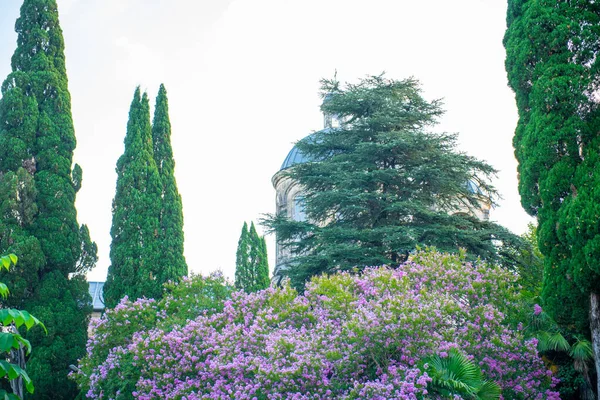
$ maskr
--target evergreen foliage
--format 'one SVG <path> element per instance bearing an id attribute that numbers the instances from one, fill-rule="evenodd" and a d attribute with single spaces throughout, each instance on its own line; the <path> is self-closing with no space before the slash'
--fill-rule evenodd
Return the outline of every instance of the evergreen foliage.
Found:
<path id="1" fill-rule="evenodd" d="M 432 392 L 440 394 L 442 398 L 448 399 L 457 397 L 478 400 L 496 400 L 501 397 L 502 391 L 500 387 L 497 383 L 485 380 L 481 370 L 475 362 L 455 349 L 451 349 L 444 357 L 437 355 L 430 356 L 423 361 L 429 366 L 425 369 L 428 375 L 432 380 L 429 386 Z"/>
<path id="2" fill-rule="evenodd" d="M 299 164 L 283 172 L 303 188 L 307 221 L 292 221 L 284 215 L 269 215 L 263 222 L 267 227 L 276 232 L 279 244 L 289 248 L 295 257 L 289 273 L 297 287 L 312 275 L 374 265 L 398 265 L 419 245 L 432 245 L 443 251 L 455 252 L 462 246 L 473 257 L 479 256 L 492 261 L 503 260 L 506 248 L 522 241 L 507 230 L 491 222 L 479 220 L 473 214 L 481 205 L 491 201 L 496 192 L 487 180 L 496 172 L 490 165 L 455 150 L 456 134 L 432 133 L 427 130 L 443 112 L 439 100 L 429 102 L 422 98 L 418 83 L 415 79 L 391 80 L 382 76 L 373 76 L 343 87 L 336 80 L 323 80 L 321 90 L 325 99 L 321 110 L 340 119 L 340 128 L 326 129 L 315 133 L 297 143 L 297 148 L 310 159 L 319 161 Z M 468 182 L 475 183 L 479 190 L 470 189 Z"/>
<path id="3" fill-rule="evenodd" d="M 266 288 L 270 285 L 268 261 L 265 237 L 259 236 L 253 223 L 252 222 L 249 230 L 246 222 L 244 222 L 237 249 L 236 258 L 235 287 L 239 290 L 243 290 L 247 293 L 255 292 Z"/>
<path id="4" fill-rule="evenodd" d="M 250 263 L 253 276 L 253 285 L 250 291 L 253 292 L 265 289 L 270 285 L 267 251 L 265 238 L 258 235 L 254 223 L 251 223 L 249 232 L 250 244 Z"/>
<path id="5" fill-rule="evenodd" d="M 132 299 L 143 297 L 160 299 L 165 276 L 162 271 L 163 266 L 162 257 L 163 250 L 160 246 L 160 219 L 162 186 L 158 169 L 154 160 L 148 94 L 141 96 L 139 86 L 135 91 L 133 100 L 130 107 L 124 153 L 117 162 L 117 184 L 115 197 L 113 201 L 113 218 L 111 232 L 112 241 L 110 253 L 111 263 L 104 289 L 105 306 L 112 308 L 126 295 Z"/>
<path id="6" fill-rule="evenodd" d="M 183 213 L 181 197 L 178 191 L 174 171 L 175 165 L 171 143 L 171 126 L 168 111 L 168 102 L 166 88 L 161 84 L 156 101 L 152 130 L 154 158 L 162 184 L 162 190 L 161 194 L 162 204 L 159 220 L 160 224 L 159 239 L 159 246 L 162 250 L 161 269 L 161 281 L 176 280 L 188 274 L 188 269 L 184 255 Z"/>
<path id="7" fill-rule="evenodd" d="M 573 1 L 509 0 L 507 20 L 508 26 L 504 41 L 507 55 L 506 66 L 510 86 L 514 90 L 519 113 L 519 119 L 514 138 L 515 154 L 519 164 L 519 190 L 523 207 L 532 215 L 538 217 L 538 237 L 540 249 L 545 257 L 543 296 L 546 309 L 560 326 L 574 333 L 591 334 L 596 356 L 596 370 L 600 369 L 600 314 L 590 317 L 588 312 L 600 309 L 600 226 L 598 222 L 598 205 L 600 201 L 600 183 L 596 172 L 600 167 L 600 118 L 598 92 L 600 80 L 600 3 L 591 1 Z"/>
<path id="8" fill-rule="evenodd" d="M 250 281 L 249 266 L 249 235 L 247 223 L 244 222 L 238 243 L 236 254 L 235 288 L 239 290 L 244 290 L 248 286 Z"/>
<path id="9" fill-rule="evenodd" d="M 90 239 L 87 227 L 78 225 L 74 198 L 81 185 L 81 168 L 72 164 L 73 152 L 76 145 L 65 64 L 64 44 L 55 0 L 24 0 L 16 25 L 17 47 L 12 58 L 12 70 L 2 85 L 2 96 L 0 102 L 0 251 L 14 253 L 20 258 L 20 269 L 6 273 L 3 279 L 12 287 L 12 294 L 6 302 L 9 307 L 16 306 L 29 310 L 46 322 L 48 336 L 33 331 L 24 333 L 36 350 L 27 364 L 29 374 L 36 383 L 35 399 L 73 399 L 77 392 L 76 386 L 67 378 L 68 366 L 84 355 L 91 303 L 84 275 L 96 262 L 96 246 Z"/>

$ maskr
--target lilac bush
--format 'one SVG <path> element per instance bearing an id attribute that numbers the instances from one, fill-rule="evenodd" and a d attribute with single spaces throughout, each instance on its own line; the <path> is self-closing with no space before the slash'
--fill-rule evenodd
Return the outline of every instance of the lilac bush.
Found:
<path id="1" fill-rule="evenodd" d="M 461 257 L 433 252 L 421 252 L 396 269 L 384 267 L 366 269 L 360 275 L 345 273 L 314 278 L 301 296 L 288 286 L 267 289 L 253 294 L 233 293 L 229 299 L 184 321 L 172 317 L 152 300 L 125 301 L 103 318 L 88 345 L 88 356 L 81 362 L 82 372 L 76 377 L 90 399 L 186 399 L 437 399 L 421 360 L 432 354 L 443 356 L 452 349 L 457 349 L 479 365 L 486 379 L 496 382 L 503 388 L 503 399 L 558 399 L 551 374 L 537 355 L 534 341 L 527 340 L 509 317 L 516 314 L 520 299 L 513 274 L 495 266 L 467 264 Z M 101 329 L 117 322 L 121 324 L 139 324 L 118 342 L 110 339 L 110 331 Z M 146 315 L 154 315 L 154 322 L 147 324 Z M 172 297 L 166 303 L 177 303 L 179 299 Z"/>

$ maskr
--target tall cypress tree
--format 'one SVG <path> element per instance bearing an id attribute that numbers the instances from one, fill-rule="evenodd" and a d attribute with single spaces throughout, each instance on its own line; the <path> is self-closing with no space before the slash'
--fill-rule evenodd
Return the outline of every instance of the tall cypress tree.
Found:
<path id="1" fill-rule="evenodd" d="M 246 290 L 250 284 L 249 261 L 249 235 L 247 223 L 244 222 L 238 243 L 236 254 L 235 288 L 239 290 Z"/>
<path id="2" fill-rule="evenodd" d="M 236 262 L 235 285 L 237 289 L 243 290 L 248 293 L 258 291 L 267 288 L 270 284 L 268 263 L 265 238 L 259 236 L 256 230 L 254 223 L 252 222 L 249 230 L 246 221 L 244 223 L 238 244 L 238 248 L 236 254 Z"/>
<path id="3" fill-rule="evenodd" d="M 162 250 L 161 267 L 161 281 L 175 280 L 182 276 L 187 275 L 188 269 L 183 252 L 184 248 L 183 219 L 182 202 L 177 187 L 174 171 L 175 165 L 171 143 L 171 126 L 169 118 L 167 92 L 162 83 L 157 97 L 152 128 L 152 134 L 154 154 L 154 158 L 160 177 L 162 185 L 162 206 L 159 219 L 160 223 L 159 245 Z"/>
<path id="4" fill-rule="evenodd" d="M 114 307 L 126 295 L 133 299 L 142 297 L 159 298 L 162 294 L 162 285 L 164 281 L 162 257 L 163 250 L 160 246 L 160 216 L 162 187 L 158 170 L 154 160 L 148 94 L 141 96 L 139 86 L 135 91 L 133 100 L 130 107 L 124 153 L 117 162 L 117 184 L 115 197 L 113 201 L 113 218 L 111 232 L 112 241 L 110 253 L 111 263 L 104 289 L 104 299 L 107 307 Z"/>
<path id="5" fill-rule="evenodd" d="M 251 291 L 258 291 L 267 288 L 270 284 L 268 262 L 266 244 L 264 237 L 259 236 L 256 230 L 254 223 L 252 221 L 249 233 L 250 241 L 250 269 L 252 276 L 252 280 Z"/>
<path id="6" fill-rule="evenodd" d="M 600 88 L 600 3 L 582 0 L 570 1 L 508 0 L 507 30 L 504 41 L 507 55 L 506 66 L 510 85 L 516 95 L 519 119 L 514 138 L 515 154 L 519 164 L 519 190 L 523 207 L 533 216 L 538 217 L 538 239 L 540 250 L 545 255 L 544 282 L 542 292 L 546 309 L 561 326 L 575 335 L 591 335 L 595 355 L 596 371 L 600 371 L 600 261 L 600 227 L 599 223 L 600 183 L 598 172 L 600 168 L 600 109 L 597 95 Z"/>
<path id="7" fill-rule="evenodd" d="M 36 383 L 36 394 L 32 397 L 39 399 L 73 399 L 77 392 L 76 386 L 67 378 L 69 366 L 84 354 L 87 335 L 87 324 L 91 309 L 85 274 L 96 261 L 96 246 L 90 241 L 87 227 L 78 225 L 74 198 L 81 185 L 81 167 L 72 165 L 73 152 L 76 145 L 65 64 L 64 43 L 55 0 L 24 0 L 16 25 L 17 47 L 12 58 L 12 71 L 3 83 L 0 109 L 0 251 L 16 253 L 20 258 L 19 267 L 1 279 L 10 283 L 12 293 L 6 304 L 29 310 L 47 325 L 48 333 L 32 332 L 26 335 L 36 349 L 28 363 L 28 372 Z"/>

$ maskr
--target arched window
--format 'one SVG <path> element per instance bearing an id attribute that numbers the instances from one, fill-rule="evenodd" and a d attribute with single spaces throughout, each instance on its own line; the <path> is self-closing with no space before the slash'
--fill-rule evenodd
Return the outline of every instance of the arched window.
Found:
<path id="1" fill-rule="evenodd" d="M 294 198 L 293 219 L 296 221 L 306 221 L 305 205 L 305 201 L 304 196 L 300 195 L 296 195 Z"/>

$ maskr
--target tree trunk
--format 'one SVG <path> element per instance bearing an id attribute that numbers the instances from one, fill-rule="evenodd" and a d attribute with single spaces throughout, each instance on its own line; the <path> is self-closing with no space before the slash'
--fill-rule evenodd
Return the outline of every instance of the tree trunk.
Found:
<path id="1" fill-rule="evenodd" d="M 597 394 L 600 394 L 600 295 L 596 293 L 592 292 L 590 295 L 590 320 L 591 338 L 594 356 L 594 360 L 596 369 L 597 377 Z"/>

